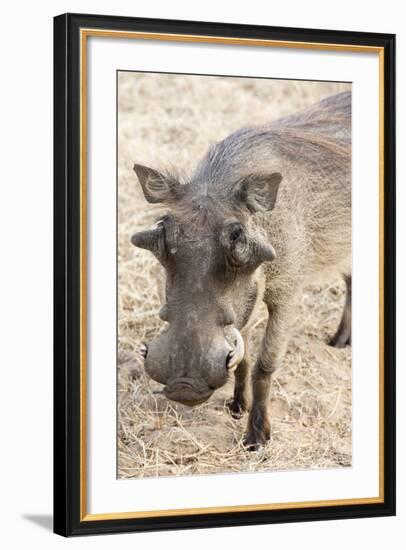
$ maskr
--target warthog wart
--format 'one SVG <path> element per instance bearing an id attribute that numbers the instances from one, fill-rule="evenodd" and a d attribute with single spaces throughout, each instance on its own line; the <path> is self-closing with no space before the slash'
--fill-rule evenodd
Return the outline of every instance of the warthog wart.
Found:
<path id="1" fill-rule="evenodd" d="M 329 343 L 341 347 L 351 343 L 351 94 L 346 92 L 328 98 L 302 112 L 278 120 L 268 125 L 241 129 L 211 148 L 188 180 L 182 182 L 174 175 L 136 164 L 134 168 L 147 202 L 164 204 L 167 211 L 154 228 L 133 235 L 132 243 L 153 253 L 164 267 L 166 274 L 166 301 L 159 315 L 169 325 L 156 339 L 144 347 L 145 369 L 152 378 L 164 385 L 163 393 L 170 399 L 189 405 L 196 405 L 205 401 L 235 373 L 234 395 L 229 404 L 233 415 L 238 416 L 250 408 L 245 444 L 254 449 L 270 440 L 269 401 L 271 374 L 281 365 L 287 346 L 298 297 L 305 283 L 317 276 L 343 276 L 347 286 L 347 297 L 340 325 Z M 249 334 L 260 301 L 267 305 L 268 318 L 263 340 L 252 369 L 248 346 Z M 250 407 L 248 385 L 250 370 L 252 370 L 252 402 Z"/>

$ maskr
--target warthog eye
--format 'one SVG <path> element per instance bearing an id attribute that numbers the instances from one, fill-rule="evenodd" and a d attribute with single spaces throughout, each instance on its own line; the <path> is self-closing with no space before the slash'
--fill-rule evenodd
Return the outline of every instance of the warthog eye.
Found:
<path id="1" fill-rule="evenodd" d="M 230 237 L 229 237 L 231 242 L 235 242 L 237 240 L 243 235 L 243 231 L 242 227 L 238 225 L 239 226 L 237 226 L 231 230 Z"/>
<path id="2" fill-rule="evenodd" d="M 254 268 L 264 261 L 272 261 L 275 257 L 275 252 L 270 244 L 248 235 L 244 227 L 241 223 L 235 221 L 225 225 L 222 241 L 227 252 L 228 262 L 233 268 L 244 267 Z"/>
<path id="3" fill-rule="evenodd" d="M 243 226 L 237 222 L 232 222 L 226 229 L 226 233 L 227 235 L 225 245 L 228 252 L 228 256 L 230 263 L 234 266 L 241 266 L 245 264 L 249 261 L 250 251 L 250 247 L 245 234 Z"/>

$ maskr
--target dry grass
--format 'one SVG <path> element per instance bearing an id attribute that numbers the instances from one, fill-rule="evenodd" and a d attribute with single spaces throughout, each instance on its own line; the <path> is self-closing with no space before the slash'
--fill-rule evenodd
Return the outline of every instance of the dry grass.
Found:
<path id="1" fill-rule="evenodd" d="M 173 403 L 154 393 L 160 386 L 145 375 L 137 349 L 141 342 L 151 340 L 161 329 L 162 324 L 157 315 L 161 304 L 158 281 L 162 274 L 159 265 L 150 253 L 131 247 L 130 237 L 135 231 L 152 223 L 159 212 L 145 202 L 132 169 L 135 161 L 158 168 L 173 166 L 186 171 L 191 170 L 210 145 L 242 126 L 263 123 L 307 106 L 324 97 L 349 88 L 344 84 L 303 82 L 119 73 L 119 197 L 118 222 L 119 256 L 118 321 L 119 325 L 118 474 L 120 478 L 276 470 L 347 467 L 351 465 L 351 349 L 335 350 L 323 343 L 337 327 L 344 298 L 343 284 L 339 281 L 308 287 L 302 297 L 284 365 L 274 376 L 271 402 L 273 443 L 255 453 L 245 451 L 241 444 L 247 417 L 234 421 L 224 405 L 232 392 L 231 384 L 217 391 L 207 403 L 192 409 Z M 264 310 L 253 332 L 251 350 L 257 350 L 265 323 Z"/>

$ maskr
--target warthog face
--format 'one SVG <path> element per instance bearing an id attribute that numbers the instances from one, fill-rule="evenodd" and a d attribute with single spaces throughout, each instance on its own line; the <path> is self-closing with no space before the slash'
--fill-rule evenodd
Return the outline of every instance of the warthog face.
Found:
<path id="1" fill-rule="evenodd" d="M 231 196 L 215 196 L 203 182 L 180 184 L 173 178 L 137 164 L 134 168 L 140 182 L 146 199 L 151 203 L 163 202 L 170 212 L 161 218 L 155 228 L 132 235 L 133 245 L 152 251 L 166 270 L 166 303 L 160 311 L 160 317 L 169 323 L 165 331 L 145 347 L 145 369 L 152 378 L 165 386 L 163 392 L 170 399 L 188 405 L 197 405 L 207 400 L 216 388 L 223 386 L 244 356 L 244 344 L 240 331 L 247 321 L 255 304 L 258 291 L 254 274 L 262 262 L 271 260 L 276 256 L 272 246 L 249 228 L 249 219 L 254 212 L 273 209 L 281 177 L 279 173 L 245 177 L 234 186 Z"/>

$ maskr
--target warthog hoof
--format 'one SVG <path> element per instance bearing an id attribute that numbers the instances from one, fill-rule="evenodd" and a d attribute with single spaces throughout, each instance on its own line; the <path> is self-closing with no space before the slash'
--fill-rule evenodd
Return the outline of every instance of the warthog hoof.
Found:
<path id="1" fill-rule="evenodd" d="M 244 444 L 248 450 L 255 451 L 261 447 L 266 445 L 271 438 L 271 427 L 268 413 L 263 407 L 259 406 L 254 403 L 250 413 L 247 430 L 247 433 L 244 440 Z"/>
<path id="2" fill-rule="evenodd" d="M 337 332 L 333 337 L 328 340 L 327 344 L 332 347 L 338 348 L 338 349 L 346 347 L 351 345 L 351 333 L 348 334 Z"/>
<path id="3" fill-rule="evenodd" d="M 232 417 L 236 419 L 240 419 L 247 410 L 246 406 L 239 401 L 233 398 L 226 401 L 226 405 Z"/>
<path id="4" fill-rule="evenodd" d="M 262 447 L 266 446 L 271 439 L 271 435 L 270 430 L 250 430 L 246 435 L 244 439 L 244 446 L 250 451 L 258 451 Z"/>

